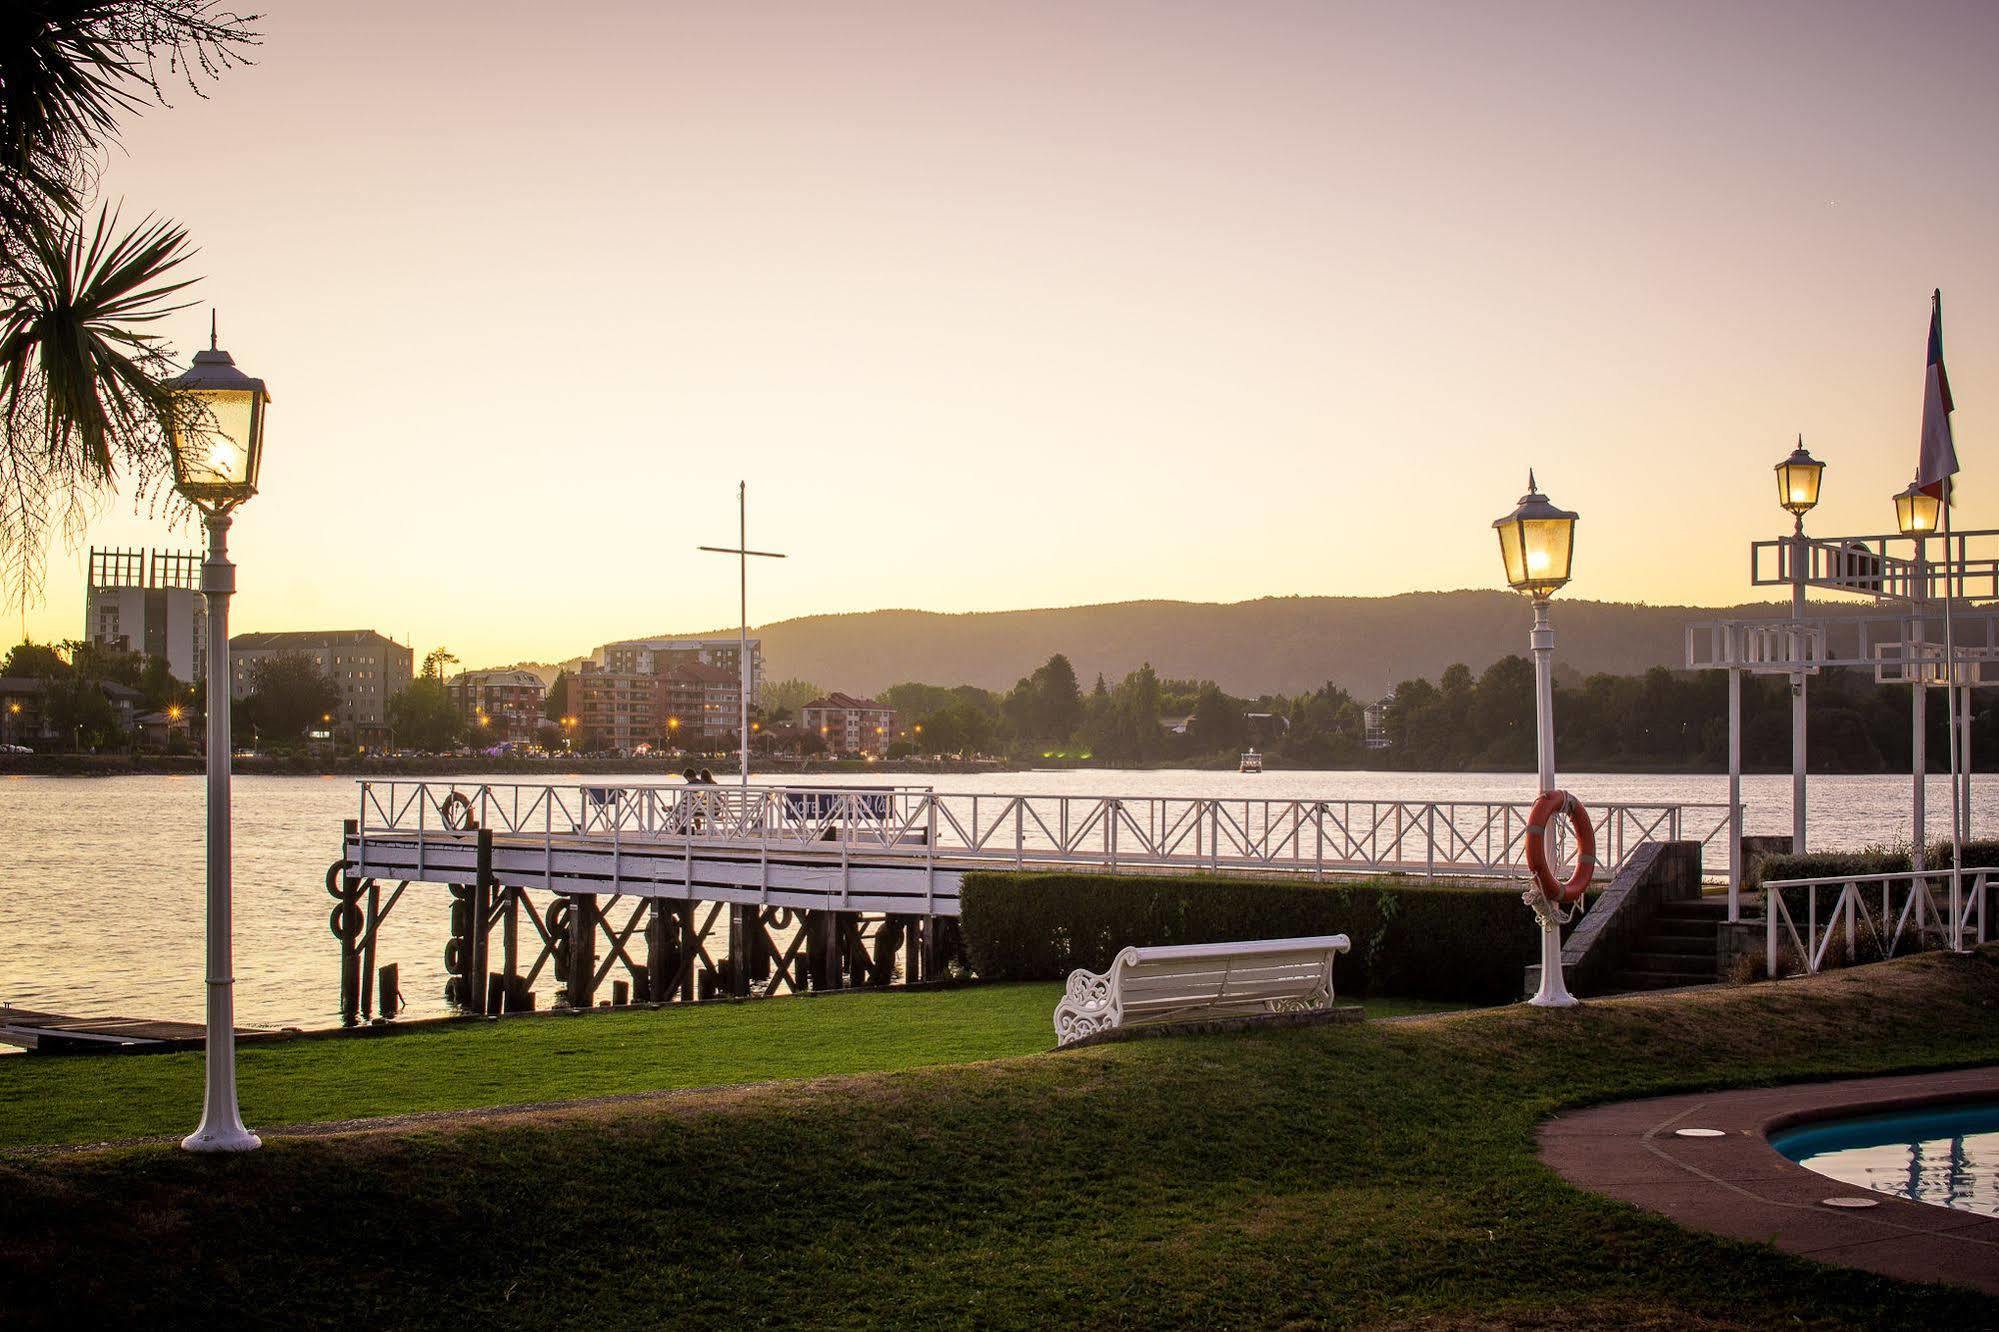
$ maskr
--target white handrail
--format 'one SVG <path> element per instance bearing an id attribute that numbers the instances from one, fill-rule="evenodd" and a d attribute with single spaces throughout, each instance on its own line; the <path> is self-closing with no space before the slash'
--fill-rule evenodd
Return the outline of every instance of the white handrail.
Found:
<path id="1" fill-rule="evenodd" d="M 455 791 L 467 797 L 485 825 L 498 832 L 553 842 L 576 837 L 727 844 L 952 864 L 1048 868 L 1078 867 L 1281 871 L 1304 873 L 1397 872 L 1436 876 L 1516 876 L 1525 873 L 1528 801 L 1439 801 L 1011 794 L 881 786 L 706 786 L 631 784 L 452 783 L 362 780 L 362 835 L 418 831 L 427 844 L 440 835 L 442 803 Z M 1623 854 L 1646 840 L 1690 835 L 1708 846 L 1726 843 L 1729 810 L 1722 804 L 1658 804 L 1595 806 L 1601 877 L 1613 875 Z"/>
<path id="2" fill-rule="evenodd" d="M 1986 901 L 1988 877 L 1999 872 L 1999 867 L 1944 868 L 1766 881 L 1764 897 L 1766 975 L 1774 978 L 1781 972 L 1783 945 L 1786 939 L 1803 970 L 1789 974 L 1815 974 L 1825 967 L 1835 938 L 1843 932 L 1846 960 L 1852 961 L 1862 937 L 1870 934 L 1885 958 L 1894 956 L 1905 940 L 1960 951 L 1987 941 Z M 1803 934 L 1785 892 L 1805 894 Z M 1838 889 L 1824 915 L 1821 929 L 1820 889 Z M 1946 881 L 1945 901 L 1940 904 L 1934 888 L 1936 880 Z M 1907 885 L 1899 906 L 1894 902 L 1896 884 Z M 1869 891 L 1880 888 L 1878 914 Z"/>

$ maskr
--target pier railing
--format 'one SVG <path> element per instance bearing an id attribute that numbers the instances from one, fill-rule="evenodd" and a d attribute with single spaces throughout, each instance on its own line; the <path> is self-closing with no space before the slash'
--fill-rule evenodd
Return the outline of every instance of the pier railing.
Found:
<path id="1" fill-rule="evenodd" d="M 1965 949 L 1987 941 L 1987 884 L 1999 868 L 1967 867 L 1955 873 L 1948 868 L 1765 882 L 1766 975 L 1813 974 L 1830 967 L 1932 948 Z"/>
<path id="2" fill-rule="evenodd" d="M 550 846 L 579 839 L 676 845 L 688 842 L 955 867 L 1154 869 L 1304 873 L 1398 872 L 1451 877 L 1518 877 L 1526 872 L 1526 825 L 1532 801 L 1309 800 L 957 793 L 909 787 L 478 784 L 370 780 L 360 783 L 358 835 L 451 839 L 472 824 Z M 1605 804 L 1593 807 L 1601 878 L 1609 878 L 1642 841 L 1691 839 L 1727 854 L 1729 818 L 1726 804 Z"/>

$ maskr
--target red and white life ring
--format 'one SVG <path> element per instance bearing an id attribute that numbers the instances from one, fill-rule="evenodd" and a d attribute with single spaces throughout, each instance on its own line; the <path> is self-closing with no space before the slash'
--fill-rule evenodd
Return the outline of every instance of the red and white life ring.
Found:
<path id="1" fill-rule="evenodd" d="M 1531 808 L 1526 833 L 1526 860 L 1534 879 L 1546 897 L 1553 902 L 1571 903 L 1581 899 L 1593 879 L 1597 862 L 1593 824 L 1580 801 L 1568 792 L 1558 790 L 1542 794 Z M 1575 869 L 1566 883 L 1558 882 L 1551 867 L 1549 828 L 1557 815 L 1569 819 L 1574 839 L 1576 855 Z"/>

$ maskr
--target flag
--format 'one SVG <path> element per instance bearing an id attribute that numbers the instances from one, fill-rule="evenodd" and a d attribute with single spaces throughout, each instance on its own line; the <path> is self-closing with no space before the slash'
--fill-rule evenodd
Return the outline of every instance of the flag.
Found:
<path id="1" fill-rule="evenodd" d="M 1948 481 L 1959 469 L 1949 417 L 1953 404 L 1943 360 L 1939 289 L 1933 293 L 1933 308 L 1929 332 L 1919 459 L 1916 484 L 1927 493 L 1939 499 L 1945 498 Z"/>

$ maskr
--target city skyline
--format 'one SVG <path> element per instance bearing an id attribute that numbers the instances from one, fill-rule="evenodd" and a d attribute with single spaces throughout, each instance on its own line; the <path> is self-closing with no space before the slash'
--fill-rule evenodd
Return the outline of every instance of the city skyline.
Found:
<path id="1" fill-rule="evenodd" d="M 1514 9 L 1146 6 L 782 7 L 579 6 L 557 27 L 507 7 L 314 6 L 271 4 L 257 66 L 127 123 L 104 193 L 189 224 L 205 279 L 170 331 L 186 356 L 219 307 L 222 345 L 274 393 L 262 494 L 237 520 L 242 629 L 368 627 L 478 663 L 560 660 L 617 637 L 734 625 L 735 579 L 694 549 L 732 534 L 731 486 L 749 481 L 751 543 L 781 543 L 793 558 L 752 578 L 752 623 L 889 606 L 963 612 L 1160 599 L 1221 601 L 1500 586 L 1489 522 L 1512 505 L 1532 464 L 1553 500 L 1583 513 L 1574 597 L 1725 605 L 1749 600 L 1744 544 L 1786 531 L 1769 476 L 1797 433 L 1830 468 L 1814 532 L 1884 532 L 1915 461 L 1929 289 L 1941 286 L 1969 527 L 1999 523 L 1980 482 L 1999 348 L 1999 264 L 1987 247 L 1999 184 L 1974 167 L 1999 105 L 1980 72 L 1999 51 L 1999 17 L 1977 5 L 1924 5 L 1924 21 L 1858 6 L 1684 7 L 1641 15 L 1554 4 Z M 120 498 L 49 564 L 46 599 L 24 618 L 35 639 L 77 637 L 88 546 L 197 546 Z M 185 171 L 187 146 L 225 140 L 248 166 L 239 178 Z"/>

